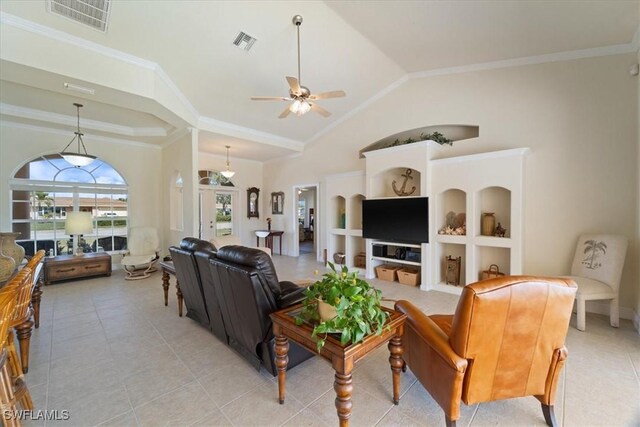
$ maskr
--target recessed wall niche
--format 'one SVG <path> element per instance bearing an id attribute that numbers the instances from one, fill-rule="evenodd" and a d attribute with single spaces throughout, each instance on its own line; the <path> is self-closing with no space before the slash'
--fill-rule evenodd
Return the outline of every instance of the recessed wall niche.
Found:
<path id="1" fill-rule="evenodd" d="M 404 194 L 403 196 L 421 196 L 421 173 L 414 169 L 406 167 L 395 167 L 381 172 L 375 175 L 371 181 L 371 190 L 372 198 L 395 197 L 399 197 L 394 188 Z"/>
<path id="2" fill-rule="evenodd" d="M 483 213 L 490 212 L 494 213 L 496 226 L 500 223 L 502 227 L 506 229 L 506 233 L 504 237 L 511 237 L 511 191 L 502 187 L 494 186 L 482 189 L 478 194 L 478 202 L 479 211 L 477 217 L 481 222 Z M 478 236 L 481 232 L 480 222 L 475 229 L 478 230 Z"/>

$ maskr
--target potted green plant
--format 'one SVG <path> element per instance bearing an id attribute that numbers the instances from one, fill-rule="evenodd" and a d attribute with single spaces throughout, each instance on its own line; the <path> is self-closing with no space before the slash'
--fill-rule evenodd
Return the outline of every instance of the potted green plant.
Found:
<path id="1" fill-rule="evenodd" d="M 365 337 L 373 333 L 380 335 L 383 331 L 389 314 L 380 307 L 382 292 L 359 277 L 357 272 L 350 272 L 346 266 L 337 271 L 334 264 L 329 262 L 330 272 L 324 274 L 322 279 L 309 286 L 305 291 L 305 297 L 300 315 L 296 317 L 296 323 L 311 322 L 314 326 L 312 337 L 316 339 L 318 352 L 323 348 L 327 335 L 331 333 L 340 334 L 340 340 L 342 344 L 350 343 L 355 344 L 363 341 Z"/>

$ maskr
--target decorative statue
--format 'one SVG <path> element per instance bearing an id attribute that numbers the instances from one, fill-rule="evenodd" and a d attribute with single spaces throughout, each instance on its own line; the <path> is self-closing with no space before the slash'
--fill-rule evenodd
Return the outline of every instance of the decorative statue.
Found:
<path id="1" fill-rule="evenodd" d="M 500 222 L 499 221 L 495 229 L 494 236 L 499 237 L 505 237 L 506 231 L 507 231 L 506 229 L 502 227 Z"/>

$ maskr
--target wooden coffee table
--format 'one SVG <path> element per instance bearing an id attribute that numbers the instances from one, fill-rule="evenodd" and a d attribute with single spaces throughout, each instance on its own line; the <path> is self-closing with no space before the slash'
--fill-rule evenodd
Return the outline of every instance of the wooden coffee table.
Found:
<path id="1" fill-rule="evenodd" d="M 405 314 L 383 307 L 390 315 L 388 326 L 380 336 L 372 335 L 366 337 L 364 341 L 358 344 L 341 345 L 339 337 L 329 335 L 321 351 L 320 356 L 331 362 L 335 373 L 334 389 L 337 396 L 335 402 L 341 427 L 348 426 L 352 407 L 351 397 L 353 388 L 352 383 L 352 372 L 355 363 L 361 360 L 373 351 L 388 342 L 393 388 L 393 403 L 398 405 L 400 396 L 400 374 L 404 365 L 402 355 L 404 351 L 401 339 L 406 318 Z M 302 309 L 300 304 L 270 314 L 273 324 L 273 332 L 276 338 L 275 350 L 276 354 L 275 364 L 278 370 L 279 400 L 280 404 L 284 404 L 286 388 L 286 370 L 288 362 L 289 339 L 315 353 L 317 352 L 316 342 L 311 336 L 313 328 L 309 324 L 295 325 L 295 315 Z"/>

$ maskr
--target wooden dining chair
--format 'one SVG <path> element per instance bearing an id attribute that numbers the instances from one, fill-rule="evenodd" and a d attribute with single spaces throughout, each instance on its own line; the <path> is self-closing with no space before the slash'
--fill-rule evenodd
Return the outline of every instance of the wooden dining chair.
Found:
<path id="1" fill-rule="evenodd" d="M 37 287 L 37 282 L 43 265 L 42 260 L 45 254 L 45 250 L 40 250 L 30 259 L 26 266 L 31 270 L 31 279 L 28 284 L 25 284 L 24 294 L 20 293 L 21 300 L 19 300 L 16 309 L 15 316 L 10 327 L 14 330 L 19 342 L 20 358 L 23 373 L 28 373 L 29 358 L 30 340 L 34 323 L 32 319 L 34 312 L 32 305 L 33 290 Z"/>
<path id="2" fill-rule="evenodd" d="M 2 412 L 2 425 L 9 427 L 19 426 L 20 424 L 17 417 L 13 416 L 17 411 L 16 400 L 13 389 L 13 384 L 8 369 L 8 354 L 5 341 L 0 344 L 0 409 Z M 14 312 L 17 300 L 15 293 L 16 287 L 7 285 L 0 291 L 0 337 L 5 337 L 8 335 L 9 325 Z"/>
<path id="3" fill-rule="evenodd" d="M 26 384 L 19 357 L 15 345 L 14 335 L 12 330 L 12 326 L 15 322 L 16 316 L 21 304 L 24 304 L 25 295 L 29 295 L 32 282 L 32 271 L 29 267 L 25 267 L 3 288 L 0 291 L 0 297 L 6 294 L 11 295 L 15 301 L 15 305 L 8 322 L 6 331 L 0 330 L 4 334 L 0 336 L 0 340 L 4 340 L 2 343 L 2 348 L 7 354 L 7 361 L 6 366 L 8 370 L 8 375 L 9 381 L 12 387 L 15 400 L 20 403 L 23 410 L 33 410 L 33 404 L 31 396 Z"/>

